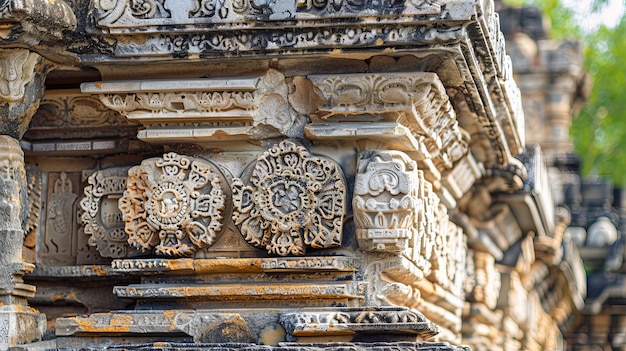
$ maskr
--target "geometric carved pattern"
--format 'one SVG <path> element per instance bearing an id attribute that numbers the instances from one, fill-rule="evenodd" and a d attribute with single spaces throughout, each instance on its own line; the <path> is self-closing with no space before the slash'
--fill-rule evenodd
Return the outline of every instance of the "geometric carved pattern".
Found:
<path id="1" fill-rule="evenodd" d="M 283 256 L 292 255 L 305 255 L 305 245 L 314 248 L 327 248 L 341 245 L 343 219 L 345 210 L 346 185 L 341 168 L 333 161 L 328 158 L 310 155 L 305 148 L 288 141 L 284 141 L 259 156 L 250 171 L 248 179 L 244 181 L 236 178 L 233 182 L 233 219 L 240 229 L 245 240 L 253 246 L 266 249 L 269 253 Z"/>
<path id="2" fill-rule="evenodd" d="M 84 212 L 81 217 L 85 234 L 89 236 L 89 246 L 95 246 L 102 257 L 121 258 L 126 257 L 129 251 L 128 236 L 124 229 L 124 222 L 118 206 L 118 200 L 123 194 L 126 188 L 128 168 L 112 168 L 95 172 L 88 179 L 89 185 L 84 188 L 85 197 L 79 203 Z"/>
<path id="3" fill-rule="evenodd" d="M 225 180 L 216 166 L 204 159 L 187 157 L 172 152 L 166 154 L 161 158 L 152 158 L 143 161 L 141 165 L 131 168 L 128 173 L 127 188 L 119 202 L 119 207 L 122 212 L 129 243 L 144 252 L 154 250 L 155 254 L 170 256 L 189 256 L 197 250 L 212 245 L 224 227 L 222 220 L 225 214 L 226 206 Z"/>

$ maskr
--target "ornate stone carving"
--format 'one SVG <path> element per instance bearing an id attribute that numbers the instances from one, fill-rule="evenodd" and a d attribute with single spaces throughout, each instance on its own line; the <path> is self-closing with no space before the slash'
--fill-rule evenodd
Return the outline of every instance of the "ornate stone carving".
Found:
<path id="1" fill-rule="evenodd" d="M 174 153 L 166 153 L 163 157 L 144 160 L 141 166 L 132 167 L 128 173 L 127 188 L 119 202 L 119 207 L 122 212 L 129 243 L 143 252 L 154 251 L 157 255 L 176 256 L 188 256 L 197 250 L 211 246 L 224 227 L 223 223 L 226 213 L 227 183 L 216 166 L 203 159 L 187 157 Z"/>
<path id="2" fill-rule="evenodd" d="M 318 249 L 341 246 L 346 191 L 344 178 L 340 167 L 333 161 L 327 158 L 310 155 L 305 148 L 289 141 L 284 141 L 259 156 L 244 179 L 234 179 L 233 184 L 233 219 L 240 229 L 245 240 L 253 246 L 266 249 L 269 253 L 283 256 L 290 255 L 304 255 L 307 246 Z"/>
<path id="3" fill-rule="evenodd" d="M 410 15 L 437 15 L 441 10 L 442 1 L 436 0 L 404 0 L 400 1 L 388 0 L 383 1 L 317 0 L 268 1 L 260 0 L 191 0 L 175 2 L 171 0 L 152 0 L 140 2 L 131 0 L 123 0 L 109 1 L 102 0 L 94 2 L 94 8 L 93 12 L 98 26 L 106 28 L 112 32 L 124 32 L 133 31 L 131 24 L 140 23 L 142 27 L 163 26 L 179 26 L 189 24 L 232 24 L 239 23 L 248 27 L 250 22 L 256 20 L 285 20 L 332 17 L 356 17 L 360 15 L 375 13 L 382 17 L 401 14 Z"/>
<path id="4" fill-rule="evenodd" d="M 20 49 L 4 49 L 0 51 L 0 78 L 0 99 L 10 103 L 14 103 L 19 101 L 24 97 L 25 91 L 25 86 L 35 78 L 35 65 L 39 62 L 40 56 L 37 54 L 28 50 Z"/>
<path id="5" fill-rule="evenodd" d="M 348 331 L 352 334 L 375 332 L 381 333 L 385 330 L 393 330 L 400 334 L 418 335 L 424 338 L 432 337 L 437 334 L 438 328 L 420 313 L 403 308 L 391 307 L 381 308 L 341 308 L 329 310 L 319 309 L 314 311 L 300 310 L 296 312 L 286 312 L 281 315 L 280 321 L 286 330 L 290 341 L 304 342 L 306 337 L 329 337 L 335 335 L 345 335 Z"/>
<path id="6" fill-rule="evenodd" d="M 85 197 L 79 202 L 83 212 L 81 219 L 84 227 L 84 233 L 89 236 L 89 245 L 94 246 L 103 257 L 120 258 L 126 257 L 134 251 L 128 245 L 129 235 L 125 232 L 123 216 L 118 207 L 118 200 L 123 194 L 127 187 L 128 168 L 113 168 L 95 172 L 88 178 L 88 185 L 84 190 Z"/>
<path id="7" fill-rule="evenodd" d="M 400 251 L 406 248 L 414 227 L 415 217 L 422 215 L 418 191 L 419 187 L 419 177 L 416 163 L 401 152 L 391 151 L 362 152 L 356 179 L 353 202 L 355 221 L 360 229 L 356 229 L 361 249 L 367 250 L 388 251 Z"/>
<path id="8" fill-rule="evenodd" d="M 25 232 L 23 258 L 28 262 L 36 262 L 36 257 L 35 250 L 36 248 L 37 234 L 39 230 L 39 224 L 43 205 L 42 204 L 42 198 L 43 188 L 42 175 L 40 170 L 34 166 L 28 164 L 26 170 L 28 197 L 28 218 Z"/>
<path id="9" fill-rule="evenodd" d="M 79 197 L 74 193 L 76 186 L 75 174 L 68 175 L 65 171 L 58 174 L 49 174 L 49 178 L 50 191 L 48 196 L 47 207 L 46 228 L 42 251 L 41 255 L 45 263 L 53 265 L 68 265 L 75 264 L 76 254 L 76 238 L 77 230 L 75 216 L 75 200 Z"/>
<path id="10" fill-rule="evenodd" d="M 454 111 L 444 88 L 436 74 L 421 72 L 406 72 L 402 73 L 329 75 L 310 76 L 322 103 L 317 106 L 317 114 L 319 118 L 337 123 L 345 122 L 396 122 L 407 129 L 420 145 L 417 150 L 421 155 L 421 159 L 432 159 L 439 172 L 451 169 L 453 165 L 467 154 L 469 137 L 458 125 Z"/>
<path id="11" fill-rule="evenodd" d="M 431 280 L 461 295 L 459 279 L 464 281 L 465 238 L 462 230 L 450 221 L 445 207 L 441 204 L 438 196 L 433 192 L 431 183 L 424 179 L 424 174 L 406 154 L 396 151 L 371 151 L 361 153 L 356 176 L 353 204 L 355 220 L 358 226 L 357 235 L 361 249 L 369 251 L 400 253 L 406 257 L 426 276 L 431 275 Z"/>
<path id="12" fill-rule="evenodd" d="M 138 138 L 148 141 L 205 141 L 230 139 L 235 140 L 248 139 L 254 134 L 253 127 L 270 126 L 273 130 L 265 129 L 262 138 L 266 138 L 293 134 L 292 128 L 296 122 L 297 114 L 290 106 L 288 102 L 289 89 L 284 77 L 280 72 L 270 69 L 262 76 L 250 78 L 238 78 L 226 79 L 208 78 L 179 81 L 144 81 L 84 83 L 81 88 L 83 92 L 97 94 L 105 106 L 124 115 L 129 119 L 139 121 L 148 128 L 139 132 Z"/>
<path id="13" fill-rule="evenodd" d="M 27 202 L 26 175 L 24 165 L 24 155 L 17 140 L 0 134 L 0 190 L 2 193 L 0 197 L 0 230 L 22 230 L 23 226 L 23 221 L 26 215 L 26 207 L 21 205 Z"/>
<path id="14" fill-rule="evenodd" d="M 29 126 L 29 130 L 41 128 L 60 127 L 85 127 L 92 128 L 94 127 L 131 126 L 136 124 L 123 117 L 120 113 L 104 106 L 97 97 L 85 95 L 76 90 L 55 89 L 47 91 L 37 111 L 34 115 Z"/>

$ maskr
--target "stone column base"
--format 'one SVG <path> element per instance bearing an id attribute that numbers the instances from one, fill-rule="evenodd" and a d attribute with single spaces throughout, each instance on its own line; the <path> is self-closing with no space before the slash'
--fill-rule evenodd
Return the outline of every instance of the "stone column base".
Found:
<path id="1" fill-rule="evenodd" d="M 0 350 L 4 350 L 16 345 L 40 341 L 46 329 L 46 320 L 45 315 L 32 308 L 18 305 L 5 305 L 0 307 Z"/>

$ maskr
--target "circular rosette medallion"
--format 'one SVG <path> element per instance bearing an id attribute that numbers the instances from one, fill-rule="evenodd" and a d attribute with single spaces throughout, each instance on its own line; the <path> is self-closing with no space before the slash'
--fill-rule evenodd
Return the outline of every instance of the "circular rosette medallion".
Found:
<path id="1" fill-rule="evenodd" d="M 310 155 L 305 148 L 288 141 L 283 141 L 260 156 L 247 174 L 248 180 L 235 179 L 233 183 L 233 219 L 240 229 L 245 240 L 252 245 L 266 249 L 269 253 L 283 256 L 290 255 L 304 255 L 307 246 L 314 248 L 329 248 L 341 245 L 342 226 L 345 209 L 345 181 L 340 167 L 333 161 L 328 158 Z"/>
<path id="2" fill-rule="evenodd" d="M 156 254 L 170 256 L 188 256 L 197 250 L 212 245 L 223 229 L 223 220 L 226 209 L 227 188 L 225 179 L 216 166 L 206 160 L 179 155 L 175 153 L 169 153 L 160 158 L 154 158 L 143 161 L 141 166 L 131 168 L 128 173 L 127 188 L 119 202 L 119 206 L 122 211 L 125 223 L 125 230 L 129 237 L 127 242 L 145 252 L 153 250 Z"/>

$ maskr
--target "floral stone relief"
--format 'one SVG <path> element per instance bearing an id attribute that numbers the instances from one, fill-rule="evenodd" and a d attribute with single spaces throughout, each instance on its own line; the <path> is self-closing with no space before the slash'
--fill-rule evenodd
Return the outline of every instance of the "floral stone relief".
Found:
<path id="1" fill-rule="evenodd" d="M 346 186 L 343 174 L 338 164 L 326 157 L 313 156 L 303 147 L 289 141 L 284 141 L 274 146 L 258 157 L 256 162 L 244 173 L 244 179 L 233 179 L 233 219 L 240 229 L 245 240 L 253 246 L 266 249 L 269 253 L 282 256 L 293 255 L 304 255 L 307 246 L 318 249 L 341 246 L 343 221 L 346 203 Z"/>
<path id="2" fill-rule="evenodd" d="M 227 209 L 226 202 L 228 186 L 218 167 L 203 159 L 183 156 L 172 152 L 161 157 L 144 160 L 141 165 L 131 168 L 128 173 L 127 188 L 119 202 L 119 207 L 122 212 L 129 243 L 144 252 L 154 251 L 157 255 L 174 256 L 189 256 L 199 249 L 207 248 L 213 244 L 224 228 L 223 222 Z"/>

